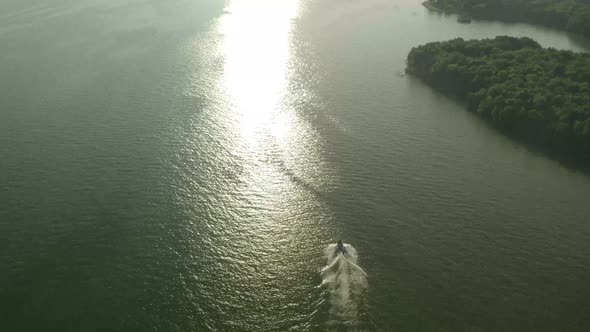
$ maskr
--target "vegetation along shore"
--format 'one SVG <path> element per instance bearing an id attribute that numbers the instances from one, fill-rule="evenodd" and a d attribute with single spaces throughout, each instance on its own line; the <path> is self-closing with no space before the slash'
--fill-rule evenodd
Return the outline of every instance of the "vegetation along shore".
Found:
<path id="1" fill-rule="evenodd" d="M 512 22 L 524 22 L 542 25 L 575 33 L 590 37 L 590 0 L 431 0 L 423 2 L 423 5 L 432 10 L 441 12 L 452 13 L 467 14 L 476 19 L 498 20 Z"/>
<path id="2" fill-rule="evenodd" d="M 466 102 L 470 111 L 474 112 L 505 133 L 547 151 L 568 161 L 590 165 L 590 54 L 577 53 L 542 47 L 532 39 L 501 36 L 494 39 L 473 40 L 467 41 L 460 38 L 442 42 L 429 43 L 412 49 L 407 58 L 407 72 L 419 78 L 432 87 Z"/>

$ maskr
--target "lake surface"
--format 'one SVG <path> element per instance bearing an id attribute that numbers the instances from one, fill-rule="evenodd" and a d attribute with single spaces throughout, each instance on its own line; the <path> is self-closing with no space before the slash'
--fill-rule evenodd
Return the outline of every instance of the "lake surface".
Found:
<path id="1" fill-rule="evenodd" d="M 590 43 L 554 30 L 523 24 L 487 22 L 459 25 L 455 17 L 427 12 L 416 0 L 235 0 L 231 1 L 83 0 L 5 0 L 0 7 L 0 329 L 7 331 L 496 331 L 589 331 L 590 323 L 590 178 L 530 151 L 493 130 L 458 104 L 404 74 L 406 54 L 415 45 L 458 37 L 530 36 L 544 46 L 587 52 Z M 348 245 L 351 262 L 335 266 L 352 268 L 353 259 L 367 274 L 320 272 L 329 262 L 333 243 L 341 237 Z"/>

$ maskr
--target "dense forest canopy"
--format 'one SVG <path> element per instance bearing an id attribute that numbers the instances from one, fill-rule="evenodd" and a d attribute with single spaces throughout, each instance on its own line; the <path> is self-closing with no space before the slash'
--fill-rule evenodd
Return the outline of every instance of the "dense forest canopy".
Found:
<path id="1" fill-rule="evenodd" d="M 448 12 L 462 12 L 470 13 L 474 18 L 489 19 L 494 19 L 508 21 L 522 21 L 540 24 L 582 34 L 590 38 L 590 0 L 431 0 L 430 3 L 441 10 Z"/>
<path id="2" fill-rule="evenodd" d="M 465 41 L 461 38 L 443 42 L 435 42 L 413 48 L 409 54 L 407 71 L 423 80 L 431 86 L 467 101 L 469 109 L 477 113 L 508 134 L 517 137 L 561 155 L 570 161 L 582 162 L 586 165 L 590 165 L 590 55 L 552 49 L 545 49 L 530 38 L 515 38 L 502 36 L 491 39 Z"/>

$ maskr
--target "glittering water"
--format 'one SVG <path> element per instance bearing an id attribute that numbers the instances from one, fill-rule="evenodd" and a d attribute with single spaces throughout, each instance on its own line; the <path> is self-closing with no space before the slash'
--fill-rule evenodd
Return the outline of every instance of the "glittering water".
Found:
<path id="1" fill-rule="evenodd" d="M 404 74 L 406 53 L 417 44 L 456 37 L 479 38 L 505 34 L 532 37 L 545 46 L 581 51 L 588 43 L 555 31 L 528 25 L 475 22 L 470 25 L 456 25 L 456 17 L 429 13 L 416 1 L 254 0 L 212 1 L 100 0 L 7 0 L 0 3 L 0 293 L 0 326 L 1 330 L 102 331 L 267 331 L 366 330 L 459 331 L 588 330 L 590 258 L 589 178 L 531 152 L 503 137 L 448 99 Z M 351 262 L 330 256 L 338 237 L 351 244 Z"/>

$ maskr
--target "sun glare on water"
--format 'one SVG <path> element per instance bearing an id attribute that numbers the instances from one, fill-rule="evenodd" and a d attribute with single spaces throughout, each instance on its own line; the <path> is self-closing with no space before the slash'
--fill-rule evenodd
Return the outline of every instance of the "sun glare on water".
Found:
<path id="1" fill-rule="evenodd" d="M 237 129 L 241 140 L 251 152 L 256 152 L 261 140 L 267 135 L 271 135 L 279 142 L 285 139 L 290 130 L 288 114 L 282 110 L 282 104 L 287 88 L 287 68 L 290 54 L 290 33 L 293 20 L 297 15 L 298 3 L 292 0 L 279 1 L 275 0 L 238 0 L 231 3 L 226 9 L 226 13 L 220 21 L 219 30 L 223 37 L 221 49 L 224 59 L 224 72 L 222 78 L 222 86 L 229 99 L 229 104 L 233 111 L 237 113 Z"/>

